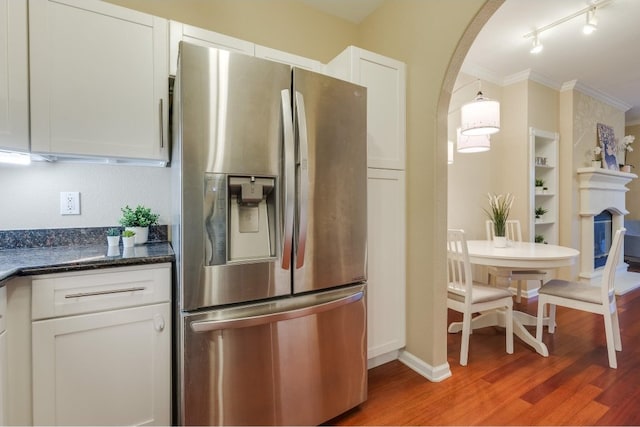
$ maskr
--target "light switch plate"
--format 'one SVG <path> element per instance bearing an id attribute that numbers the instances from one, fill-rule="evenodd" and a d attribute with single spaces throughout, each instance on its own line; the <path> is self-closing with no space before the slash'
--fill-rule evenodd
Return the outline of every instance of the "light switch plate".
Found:
<path id="1" fill-rule="evenodd" d="M 60 215 L 80 215 L 80 205 L 79 192 L 60 192 Z"/>

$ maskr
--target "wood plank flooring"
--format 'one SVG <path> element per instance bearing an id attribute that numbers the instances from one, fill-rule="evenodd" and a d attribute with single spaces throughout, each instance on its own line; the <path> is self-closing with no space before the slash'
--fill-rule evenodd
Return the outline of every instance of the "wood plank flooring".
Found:
<path id="1" fill-rule="evenodd" d="M 514 355 L 505 353 L 504 331 L 494 327 L 473 331 L 470 342 L 469 361 L 466 367 L 459 366 L 460 334 L 448 334 L 448 360 L 453 376 L 439 383 L 430 382 L 398 361 L 385 364 L 369 371 L 369 387 L 368 400 L 357 408 L 329 422 L 330 425 L 640 425 L 640 289 L 617 298 L 623 350 L 617 353 L 618 369 L 609 369 L 602 316 L 558 307 L 557 316 L 558 327 L 553 335 L 545 331 L 544 341 L 549 349 L 550 356 L 546 359 L 515 338 Z M 515 308 L 536 315 L 537 298 L 523 299 Z M 460 314 L 449 311 L 449 322 L 462 320 Z"/>

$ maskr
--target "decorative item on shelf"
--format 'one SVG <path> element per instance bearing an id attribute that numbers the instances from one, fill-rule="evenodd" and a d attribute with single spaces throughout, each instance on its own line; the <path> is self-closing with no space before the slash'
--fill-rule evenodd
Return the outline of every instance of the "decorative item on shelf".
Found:
<path id="1" fill-rule="evenodd" d="M 602 162 L 601 156 L 602 150 L 600 146 L 595 146 L 591 151 L 592 155 L 591 166 L 594 168 L 601 168 Z"/>
<path id="2" fill-rule="evenodd" d="M 535 194 L 543 194 L 544 182 L 544 180 L 542 179 L 536 178 L 535 181 Z"/>
<path id="3" fill-rule="evenodd" d="M 631 135 L 626 135 L 621 142 L 617 144 L 617 150 L 620 154 L 620 159 L 618 160 L 622 160 L 626 163 L 619 165 L 622 172 L 630 173 L 631 166 L 627 162 L 627 153 L 633 152 L 633 147 L 630 145 L 635 141 L 635 136 Z"/>
<path id="4" fill-rule="evenodd" d="M 534 210 L 536 222 L 541 222 L 542 220 L 542 218 L 548 211 L 549 210 L 544 208 L 540 206 Z"/>
<path id="5" fill-rule="evenodd" d="M 534 239 L 535 243 L 545 243 L 544 236 L 539 234 L 536 234 Z"/>
<path id="6" fill-rule="evenodd" d="M 134 210 L 127 205 L 121 209 L 123 215 L 119 221 L 121 225 L 125 227 L 125 230 L 130 230 L 135 232 L 136 239 L 135 240 L 135 244 L 144 244 L 148 241 L 149 226 L 156 225 L 159 217 L 159 214 L 152 213 L 150 208 L 138 205 Z"/>
<path id="7" fill-rule="evenodd" d="M 598 141 L 600 145 L 603 156 L 603 166 L 605 169 L 617 171 L 619 170 L 616 154 L 616 142 L 613 128 L 604 124 L 598 123 L 597 126 Z"/>
<path id="8" fill-rule="evenodd" d="M 134 246 L 136 233 L 134 231 L 127 229 L 125 229 L 122 233 L 123 248 L 130 248 Z"/>
<path id="9" fill-rule="evenodd" d="M 548 187 L 543 187 L 542 195 L 543 194 L 547 194 L 548 192 Z"/>
<path id="10" fill-rule="evenodd" d="M 484 209 L 490 219 L 494 225 L 494 247 L 507 247 L 506 234 L 506 222 L 513 204 L 514 198 L 510 193 L 497 195 L 488 193 L 489 205 L 489 210 Z"/>
<path id="11" fill-rule="evenodd" d="M 119 245 L 120 235 L 120 230 L 117 228 L 109 228 L 107 231 L 107 236 L 108 246 L 110 247 L 117 246 Z"/>
<path id="12" fill-rule="evenodd" d="M 635 166 L 628 164 L 624 165 L 620 165 L 620 171 L 623 172 L 627 173 L 631 173 L 631 168 L 632 168 Z"/>

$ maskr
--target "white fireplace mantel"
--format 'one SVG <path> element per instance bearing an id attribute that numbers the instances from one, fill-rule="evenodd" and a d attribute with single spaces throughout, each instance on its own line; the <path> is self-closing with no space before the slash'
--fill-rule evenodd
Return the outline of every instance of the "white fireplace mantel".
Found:
<path id="1" fill-rule="evenodd" d="M 595 282 L 601 280 L 602 270 L 594 270 L 594 217 L 605 210 L 611 211 L 612 217 L 612 229 L 615 230 L 624 226 L 624 216 L 629 213 L 626 208 L 625 196 L 628 189 L 625 185 L 638 176 L 636 174 L 609 170 L 600 168 L 587 167 L 578 169 L 577 174 L 579 186 L 579 208 L 581 239 L 580 272 L 579 276 L 582 281 Z M 622 271 L 627 270 L 622 255 L 617 270 Z"/>

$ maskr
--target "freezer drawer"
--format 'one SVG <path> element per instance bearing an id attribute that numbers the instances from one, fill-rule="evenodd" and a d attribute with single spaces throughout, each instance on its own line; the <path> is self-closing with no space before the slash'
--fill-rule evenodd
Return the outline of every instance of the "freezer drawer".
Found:
<path id="1" fill-rule="evenodd" d="M 363 402 L 366 398 L 366 314 L 365 285 L 359 285 L 341 289 L 270 302 L 182 316 L 183 346 L 180 393 L 179 423 L 187 425 L 317 425 L 330 419 Z"/>

